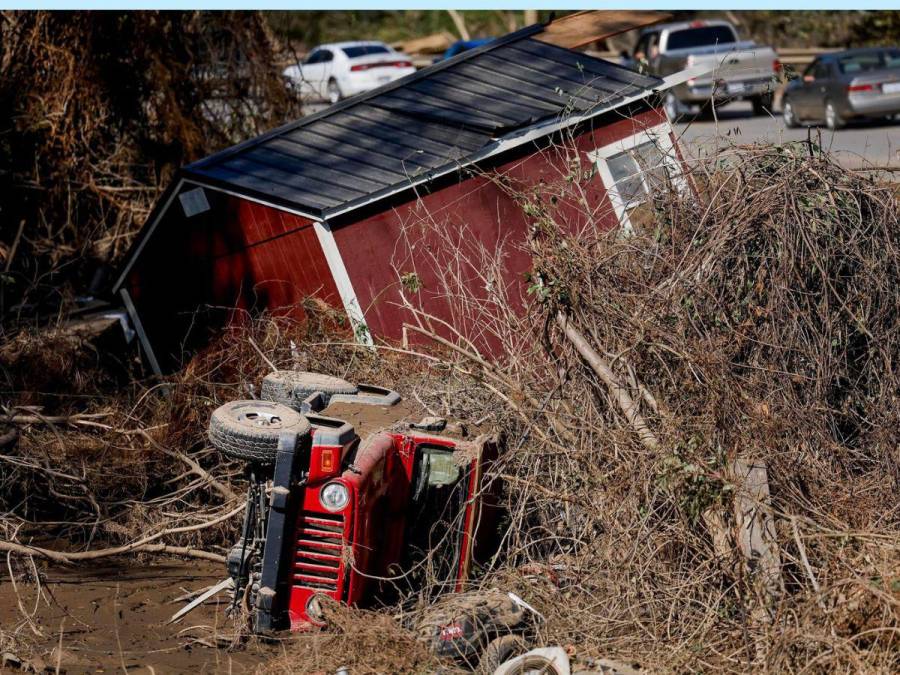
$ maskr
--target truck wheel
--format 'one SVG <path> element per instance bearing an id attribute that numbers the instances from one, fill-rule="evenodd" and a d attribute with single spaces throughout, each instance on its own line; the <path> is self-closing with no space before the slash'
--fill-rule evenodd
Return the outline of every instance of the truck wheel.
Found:
<path id="1" fill-rule="evenodd" d="M 494 639 L 485 647 L 476 672 L 480 675 L 492 675 L 502 664 L 511 659 L 528 652 L 528 647 L 524 639 L 517 635 L 506 635 Z"/>
<path id="2" fill-rule="evenodd" d="M 666 94 L 664 101 L 664 109 L 668 118 L 671 124 L 680 121 L 686 113 L 684 104 L 671 92 Z"/>
<path id="3" fill-rule="evenodd" d="M 782 107 L 782 114 L 784 123 L 787 128 L 795 128 L 799 126 L 799 121 L 796 116 L 792 103 L 788 100 L 784 100 Z"/>
<path id="4" fill-rule="evenodd" d="M 835 108 L 833 103 L 830 101 L 826 101 L 825 110 L 825 123 L 827 128 L 834 131 L 842 128 L 845 124 L 845 122 Z"/>
<path id="5" fill-rule="evenodd" d="M 313 393 L 320 392 L 324 398 L 324 405 L 327 406 L 332 396 L 339 394 L 353 395 L 357 393 L 357 387 L 351 383 L 339 378 L 323 374 L 302 371 L 280 370 L 269 374 L 263 379 L 260 396 L 263 400 L 276 402 L 300 412 L 302 402 Z"/>
<path id="6" fill-rule="evenodd" d="M 757 116 L 767 115 L 771 113 L 773 105 L 774 98 L 772 94 L 763 94 L 763 95 L 752 98 L 751 102 L 752 106 L 753 114 Z"/>
<path id="7" fill-rule="evenodd" d="M 298 437 L 309 434 L 310 425 L 306 418 L 290 408 L 273 402 L 243 400 L 228 403 L 216 409 L 210 419 L 208 437 L 212 445 L 230 459 L 267 464 L 274 464 L 276 457 L 280 435 L 286 432 L 295 433 Z"/>

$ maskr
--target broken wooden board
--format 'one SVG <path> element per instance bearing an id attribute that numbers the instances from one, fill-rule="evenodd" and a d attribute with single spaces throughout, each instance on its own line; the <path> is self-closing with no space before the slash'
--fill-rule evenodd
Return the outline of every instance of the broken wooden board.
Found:
<path id="1" fill-rule="evenodd" d="M 393 43 L 393 47 L 408 54 L 416 54 L 427 53 L 431 54 L 444 52 L 457 40 L 449 31 L 440 31 L 426 36 Z"/>
<path id="2" fill-rule="evenodd" d="M 737 529 L 736 538 L 738 548 L 747 562 L 751 572 L 759 581 L 770 605 L 774 605 L 777 598 L 785 590 L 781 570 L 781 557 L 777 541 L 766 466 L 763 461 L 737 459 L 731 464 L 736 486 L 734 509 Z"/>
<path id="3" fill-rule="evenodd" d="M 536 35 L 533 39 L 565 48 L 574 49 L 632 30 L 662 22 L 671 18 L 670 14 L 662 12 L 626 10 L 601 10 L 576 12 L 549 23 L 541 34 Z"/>

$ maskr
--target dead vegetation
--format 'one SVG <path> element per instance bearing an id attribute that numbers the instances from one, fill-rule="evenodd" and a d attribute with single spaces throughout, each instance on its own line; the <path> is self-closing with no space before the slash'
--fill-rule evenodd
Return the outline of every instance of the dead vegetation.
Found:
<path id="1" fill-rule="evenodd" d="M 286 89 L 273 59 L 277 50 L 265 19 L 256 12 L 81 12 L 3 11 L 0 15 L 0 192 L 3 196 L 0 224 L 0 328 L 6 330 L 38 315 L 51 314 L 91 286 L 97 271 L 116 263 L 127 250 L 157 196 L 179 166 L 299 115 L 299 106 Z"/>
<path id="2" fill-rule="evenodd" d="M 574 645 L 594 656 L 615 653 L 655 670 L 694 668 L 793 671 L 809 668 L 890 671 L 898 664 L 898 425 L 898 209 L 893 189 L 839 168 L 811 145 L 734 149 L 712 164 L 693 166 L 697 195 L 669 191 L 654 204 L 653 219 L 632 236 L 597 232 L 549 203 L 544 194 L 511 187 L 532 219 L 532 310 L 522 321 L 495 321 L 496 344 L 536 345 L 506 354 L 480 373 L 519 408 L 513 418 L 527 437 L 506 459 L 512 510 L 502 574 L 548 616 L 544 640 Z M 771 496 L 752 488 L 740 466 L 764 466 Z M 479 364 L 471 342 L 455 352 L 470 364 Z M 508 300 L 489 293 L 480 306 L 504 307 Z M 543 571 L 526 581 L 520 572 L 537 564 Z"/>
<path id="3" fill-rule="evenodd" d="M 218 403 L 252 393 L 271 363 L 388 385 L 421 402 L 424 411 L 471 422 L 487 420 L 505 435 L 508 450 L 500 466 L 508 513 L 499 554 L 472 584 L 517 592 L 547 618 L 537 626 L 538 643 L 568 645 L 580 656 L 616 658 L 651 671 L 719 670 L 895 672 L 900 666 L 900 542 L 898 409 L 900 342 L 900 226 L 895 189 L 839 167 L 811 145 L 737 148 L 691 168 L 696 192 L 667 192 L 654 201 L 652 217 L 631 236 L 583 227 L 596 213 L 559 209 L 539 193 L 508 184 L 532 222 L 529 250 L 534 260 L 525 314 L 510 289 L 489 284 L 509 242 L 493 250 L 465 250 L 449 238 L 431 248 L 432 263 L 449 271 L 438 290 L 403 282 L 405 302 L 415 311 L 418 292 L 444 293 L 462 316 L 481 316 L 484 334 L 460 334 L 420 312 L 409 327 L 410 346 L 367 350 L 333 333 L 331 319 L 319 312 L 304 326 L 267 318 L 234 328 L 168 383 L 121 385 L 105 376 L 82 373 L 76 396 L 36 396 L 28 354 L 43 353 L 24 336 L 3 351 L 7 416 L 20 438 L 0 451 L 3 539 L 19 574 L 31 573 L 25 543 L 79 553 L 126 547 L 159 533 L 151 543 L 221 554 L 238 527 L 232 495 L 243 491 L 240 469 L 210 454 L 203 437 L 209 413 Z M 288 643 L 285 656 L 262 669 L 313 672 L 348 665 L 353 672 L 426 671 L 438 668 L 407 627 L 429 596 L 379 614 L 333 608 L 330 630 Z M 410 241 L 446 224 L 426 219 L 408 227 Z M 40 409 L 16 408 L 15 392 L 25 392 Z M 479 351 L 486 338 L 500 351 L 489 362 Z M 85 366 L 54 355 L 73 378 Z M 564 180 L 572 202 L 577 202 L 578 182 Z M 49 531 L 62 538 L 51 546 L 43 539 Z"/>

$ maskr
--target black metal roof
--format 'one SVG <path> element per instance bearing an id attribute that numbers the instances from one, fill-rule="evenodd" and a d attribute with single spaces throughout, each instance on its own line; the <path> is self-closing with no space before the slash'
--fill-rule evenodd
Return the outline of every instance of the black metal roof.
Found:
<path id="1" fill-rule="evenodd" d="M 657 78 L 645 76 L 603 60 L 530 38 L 542 28 L 536 25 L 427 68 L 371 92 L 365 93 L 185 167 L 184 176 L 278 205 L 325 218 L 467 162 L 502 137 L 545 120 L 613 108 L 627 98 L 649 93 L 663 82 Z"/>

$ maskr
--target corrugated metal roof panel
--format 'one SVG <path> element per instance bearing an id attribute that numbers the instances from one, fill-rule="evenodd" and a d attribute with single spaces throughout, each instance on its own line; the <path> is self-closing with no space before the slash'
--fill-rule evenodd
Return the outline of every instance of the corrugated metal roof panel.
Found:
<path id="1" fill-rule="evenodd" d="M 599 59 L 529 38 L 540 30 L 532 27 L 347 101 L 191 165 L 185 171 L 199 179 L 206 177 L 239 193 L 243 189 L 253 196 L 322 216 L 398 188 L 432 170 L 463 163 L 500 138 L 536 123 L 598 108 L 609 109 L 626 98 L 649 93 L 662 82 Z"/>

